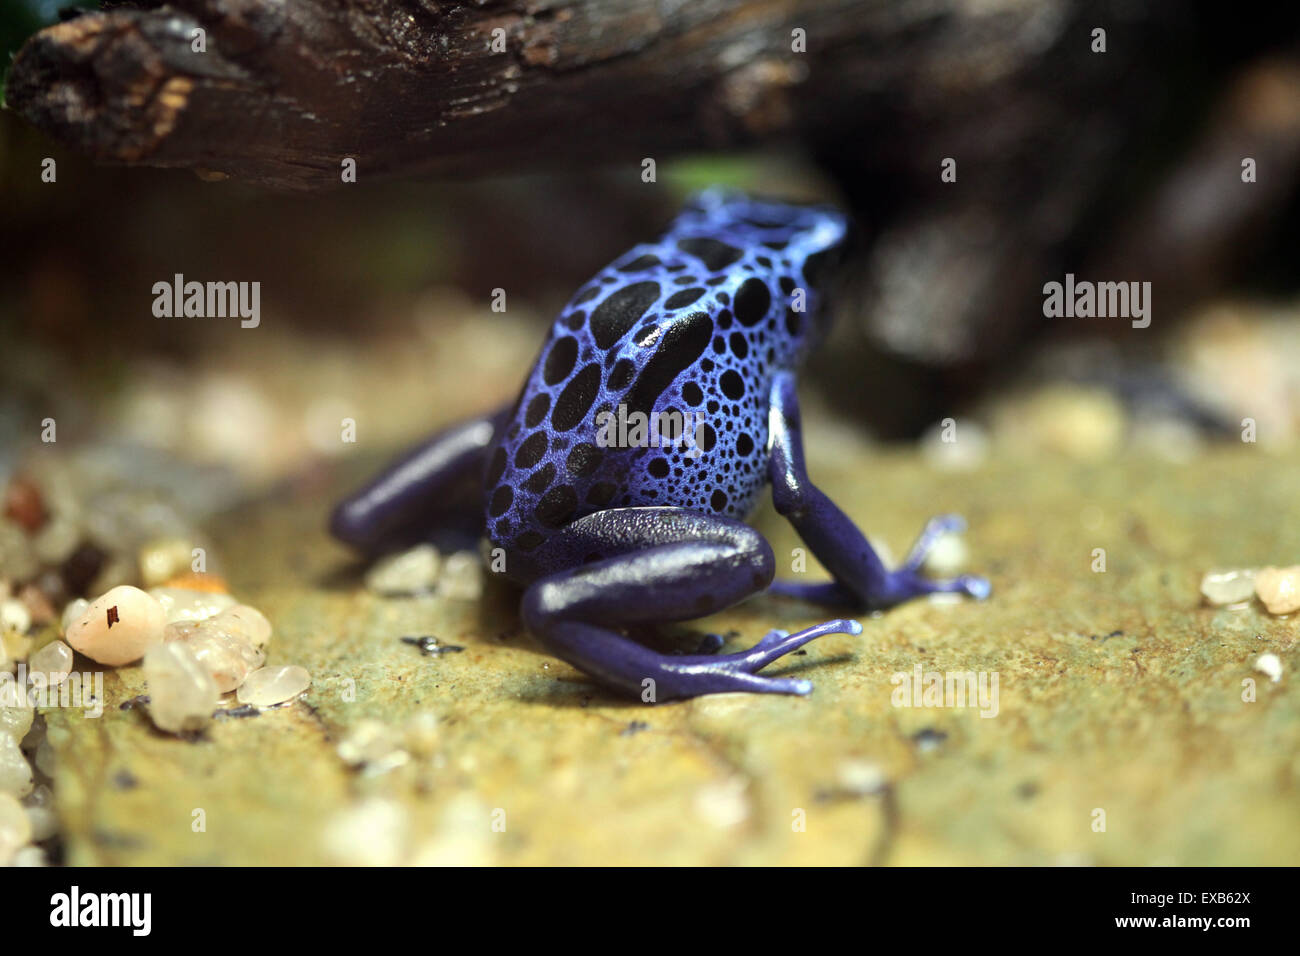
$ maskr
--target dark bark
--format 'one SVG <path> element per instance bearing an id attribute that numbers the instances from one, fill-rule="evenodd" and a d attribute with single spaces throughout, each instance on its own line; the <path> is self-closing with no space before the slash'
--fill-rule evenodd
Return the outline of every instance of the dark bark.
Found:
<path id="1" fill-rule="evenodd" d="M 8 104 L 60 141 L 101 160 L 204 169 L 275 187 L 318 188 L 338 184 L 341 159 L 355 157 L 361 177 L 399 173 L 472 174 L 552 164 L 661 157 L 685 149 L 726 146 L 841 126 L 857 112 L 867 87 L 899 81 L 897 61 L 878 75 L 858 75 L 854 89 L 841 82 L 881 39 L 906 29 L 905 5 L 847 0 L 693 0 L 676 4 L 635 0 L 505 0 L 481 4 L 404 0 L 182 0 L 158 8 L 119 7 L 52 26 L 33 37 L 15 58 L 8 86 Z M 807 53 L 792 52 L 792 29 L 806 30 Z M 191 51 L 192 30 L 206 30 L 206 53 Z M 504 30 L 506 52 L 491 50 L 495 29 Z"/>

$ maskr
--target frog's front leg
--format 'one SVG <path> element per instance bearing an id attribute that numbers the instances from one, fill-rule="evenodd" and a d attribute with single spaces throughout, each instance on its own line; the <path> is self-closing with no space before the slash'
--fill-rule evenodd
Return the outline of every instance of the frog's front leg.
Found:
<path id="1" fill-rule="evenodd" d="M 988 580 L 971 575 L 940 581 L 923 577 L 920 570 L 928 551 L 942 534 L 964 529 L 964 522 L 955 514 L 931 518 L 901 568 L 887 569 L 861 531 L 809 478 L 805 465 L 794 376 L 779 374 L 771 388 L 769 413 L 770 471 L 775 509 L 787 519 L 835 580 L 826 584 L 775 583 L 771 591 L 819 603 L 854 605 L 874 610 L 886 608 L 918 596 L 935 592 L 963 592 L 981 600 L 991 591 Z"/>
<path id="2" fill-rule="evenodd" d="M 809 693 L 813 687 L 807 680 L 761 677 L 755 672 L 818 637 L 833 633 L 859 634 L 862 626 L 854 620 L 834 620 L 793 634 L 774 630 L 751 649 L 740 653 L 675 656 L 660 654 L 622 635 L 620 627 L 686 620 L 714 613 L 766 587 L 773 575 L 772 549 L 757 531 L 739 522 L 676 508 L 629 508 L 607 510 L 582 518 L 555 534 L 534 554 L 540 566 L 552 572 L 531 584 L 522 601 L 522 616 L 527 626 L 557 655 L 608 686 L 651 702 L 726 692 Z"/>
<path id="3" fill-rule="evenodd" d="M 482 534 L 482 480 L 488 451 L 497 432 L 506 423 L 510 409 L 505 407 L 494 413 L 450 426 L 404 454 L 363 488 L 340 503 L 331 515 L 330 530 L 335 538 L 366 554 L 375 554 L 413 543 L 448 520 L 474 520 L 473 532 Z"/>

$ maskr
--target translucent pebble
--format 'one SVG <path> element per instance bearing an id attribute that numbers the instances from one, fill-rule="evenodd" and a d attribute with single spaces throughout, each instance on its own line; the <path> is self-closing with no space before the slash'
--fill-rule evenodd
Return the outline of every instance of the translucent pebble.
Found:
<path id="1" fill-rule="evenodd" d="M 188 539 L 177 537 L 169 537 L 150 540 L 138 552 L 137 559 L 142 579 L 146 587 L 156 587 L 184 572 L 190 572 L 193 558 L 193 545 Z"/>
<path id="2" fill-rule="evenodd" d="M 151 646 L 161 643 L 167 618 L 163 606 L 151 595 L 135 587 L 123 585 L 113 588 L 90 603 L 84 614 L 70 625 L 66 632 L 66 640 L 73 648 L 100 663 L 116 666 L 133 662 L 141 658 Z"/>
<path id="3" fill-rule="evenodd" d="M 264 647 L 268 642 L 272 633 L 272 627 L 268 619 L 256 608 L 246 605 L 236 605 L 223 611 L 214 618 L 212 622 L 256 648 Z"/>
<path id="4" fill-rule="evenodd" d="M 13 664 L 26 659 L 33 644 L 33 640 L 15 629 L 0 629 L 0 658 L 8 663 L 3 668 L 8 671 L 14 671 Z"/>
<path id="5" fill-rule="evenodd" d="M 394 596 L 424 593 L 432 590 L 437 582 L 441 561 L 440 553 L 433 545 L 425 544 L 404 552 L 385 557 L 376 562 L 365 577 L 366 584 L 372 590 L 380 594 Z"/>
<path id="6" fill-rule="evenodd" d="M 17 797 L 23 797 L 32 791 L 34 783 L 32 769 L 14 737 L 6 733 L 0 735 L 0 793 L 12 794 Z"/>
<path id="7" fill-rule="evenodd" d="M 31 613 L 27 607 L 22 601 L 15 598 L 11 598 L 0 601 L 0 628 L 14 631 L 20 634 L 24 634 L 30 629 L 32 622 Z"/>
<path id="8" fill-rule="evenodd" d="M 11 579 L 19 581 L 28 580 L 40 571 L 40 563 L 30 544 L 26 533 L 22 527 L 4 517 L 0 517 L 0 566 Z"/>
<path id="9" fill-rule="evenodd" d="M 1254 595 L 1256 573 L 1254 569 L 1234 569 L 1208 572 L 1204 575 L 1200 588 L 1202 594 L 1208 603 L 1215 606 L 1225 606 L 1249 602 Z"/>
<path id="10" fill-rule="evenodd" d="M 31 842 L 31 827 L 24 808 L 12 794 L 0 791 L 0 866 L 5 866 L 12 862 L 17 852 Z"/>
<path id="11" fill-rule="evenodd" d="M 432 713 L 425 711 L 417 714 L 408 720 L 405 726 L 405 745 L 413 753 L 419 756 L 428 756 L 435 752 L 438 746 L 440 733 L 436 716 Z"/>
<path id="12" fill-rule="evenodd" d="M 228 594 L 167 587 L 155 587 L 148 592 L 163 605 L 167 623 L 186 620 L 193 621 L 205 620 L 236 604 L 236 600 Z"/>
<path id="13" fill-rule="evenodd" d="M 42 739 L 35 753 L 34 762 L 40 773 L 49 778 L 54 778 L 57 767 L 57 755 L 47 736 L 46 738 Z"/>
<path id="14" fill-rule="evenodd" d="M 24 801 L 26 813 L 28 818 L 31 831 L 31 841 L 39 842 L 50 838 L 58 832 L 58 817 L 52 807 L 47 805 L 33 805 Z"/>
<path id="15" fill-rule="evenodd" d="M 265 661 L 265 653 L 231 634 L 216 624 L 217 619 L 213 618 L 199 624 L 196 630 L 183 641 L 193 652 L 196 658 L 212 677 L 219 691 L 224 694 L 237 689 L 243 684 L 249 673 L 261 667 Z"/>
<path id="16" fill-rule="evenodd" d="M 7 734 L 20 741 L 25 737 L 32 727 L 34 719 L 34 708 L 30 706 L 0 706 L 0 734 Z"/>
<path id="17" fill-rule="evenodd" d="M 30 584 L 23 588 L 19 598 L 28 611 L 32 622 L 37 628 L 42 627 L 55 619 L 57 615 L 49 600 L 40 588 Z"/>
<path id="18" fill-rule="evenodd" d="M 449 556 L 443 567 L 438 593 L 450 598 L 464 600 L 476 600 L 481 597 L 483 589 L 483 569 L 482 562 L 477 553 L 472 551 L 460 551 Z"/>
<path id="19" fill-rule="evenodd" d="M 272 706 L 295 698 L 310 686 L 311 680 L 309 673 L 301 666 L 293 665 L 265 667 L 249 674 L 244 683 L 238 690 L 237 697 L 240 703 L 261 707 Z"/>
<path id="20" fill-rule="evenodd" d="M 164 629 L 163 641 L 168 642 L 179 640 L 185 640 L 196 633 L 202 622 L 185 620 L 169 622 Z"/>
<path id="21" fill-rule="evenodd" d="M 398 729 L 378 720 L 364 719 L 349 731 L 337 747 L 338 756 L 350 766 L 370 765 L 391 762 L 394 755 L 402 752 L 401 734 Z"/>
<path id="22" fill-rule="evenodd" d="M 76 598 L 67 604 L 62 614 L 61 621 L 61 630 L 65 633 L 72 623 L 83 616 L 89 607 L 89 601 L 84 598 Z"/>
<path id="23" fill-rule="evenodd" d="M 35 652 L 28 660 L 28 673 L 44 673 L 49 686 L 57 686 L 63 683 L 72 669 L 74 657 L 72 649 L 62 641 L 56 640 Z"/>
<path id="24" fill-rule="evenodd" d="M 144 672 L 148 687 L 150 715 L 157 728 L 174 733 L 201 730 L 210 721 L 219 697 L 217 684 L 185 641 L 155 644 L 145 655 Z"/>
<path id="25" fill-rule="evenodd" d="M 1300 609 L 1300 565 L 1285 568 L 1267 567 L 1256 572 L 1255 589 L 1256 593 L 1269 612 L 1277 615 L 1288 614 Z"/>

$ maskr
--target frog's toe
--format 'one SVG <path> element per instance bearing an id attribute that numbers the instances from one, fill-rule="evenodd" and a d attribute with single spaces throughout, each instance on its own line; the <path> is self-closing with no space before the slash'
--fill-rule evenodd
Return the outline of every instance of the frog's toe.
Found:
<path id="1" fill-rule="evenodd" d="M 801 679 L 777 678 L 767 678 L 770 692 L 802 696 L 810 695 L 813 689 L 812 681 Z"/>
<path id="2" fill-rule="evenodd" d="M 715 654 L 724 646 L 726 639 L 723 635 L 715 633 L 709 633 L 702 637 L 695 653 L 701 655 Z"/>
<path id="3" fill-rule="evenodd" d="M 949 535 L 958 535 L 964 533 L 968 524 L 960 514 L 943 514 L 931 518 L 918 536 L 903 564 L 903 570 L 915 571 L 920 569 L 926 558 L 940 539 Z"/>
<path id="4" fill-rule="evenodd" d="M 718 662 L 723 666 L 734 670 L 753 674 L 775 661 L 795 651 L 811 641 L 823 636 L 839 633 L 853 635 L 862 634 L 862 625 L 858 621 L 850 619 L 835 619 L 792 634 L 786 631 L 774 630 L 747 651 L 718 658 Z"/>
<path id="5" fill-rule="evenodd" d="M 985 577 L 974 575 L 963 575 L 957 579 L 960 589 L 976 600 L 986 600 L 992 594 L 991 582 Z"/>
<path id="6" fill-rule="evenodd" d="M 762 648 L 769 647 L 776 643 L 789 637 L 791 633 L 787 630 L 776 629 L 767 633 L 755 646 L 755 648 Z"/>

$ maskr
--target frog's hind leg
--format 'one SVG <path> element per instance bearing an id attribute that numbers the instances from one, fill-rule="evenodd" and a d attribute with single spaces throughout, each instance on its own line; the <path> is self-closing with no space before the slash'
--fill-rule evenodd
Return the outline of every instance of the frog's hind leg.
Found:
<path id="1" fill-rule="evenodd" d="M 583 518 L 553 536 L 537 553 L 538 561 L 554 570 L 528 587 L 521 609 L 525 623 L 554 653 L 605 684 L 650 702 L 733 691 L 806 694 L 813 689 L 809 681 L 758 676 L 757 671 L 820 636 L 835 633 L 861 633 L 857 621 L 836 620 L 792 634 L 775 630 L 747 652 L 677 656 L 659 654 L 618 632 L 622 626 L 686 620 L 712 614 L 768 586 L 774 573 L 774 559 L 770 546 L 758 532 L 739 522 L 673 508 L 630 508 L 605 511 Z"/>
<path id="2" fill-rule="evenodd" d="M 370 556 L 417 542 L 436 528 L 452 522 L 474 536 L 482 534 L 482 479 L 487 455 L 495 436 L 505 423 L 509 409 L 504 407 L 493 414 L 452 425 L 406 453 L 361 489 L 340 503 L 331 515 L 330 530 L 335 538 Z"/>

